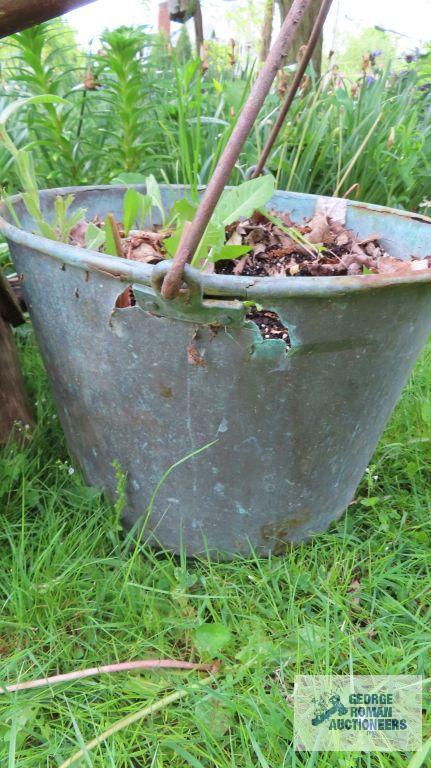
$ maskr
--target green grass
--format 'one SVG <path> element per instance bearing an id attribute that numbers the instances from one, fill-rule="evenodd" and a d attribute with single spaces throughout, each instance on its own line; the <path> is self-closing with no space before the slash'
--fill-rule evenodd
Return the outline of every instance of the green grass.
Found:
<path id="1" fill-rule="evenodd" d="M 431 348 L 424 353 L 372 461 L 354 503 L 340 521 L 311 542 L 291 548 L 284 557 L 239 559 L 231 563 L 187 562 L 145 550 L 135 555 L 129 539 L 119 529 L 115 512 L 70 469 L 70 462 L 32 334 L 19 330 L 23 364 L 40 425 L 24 448 L 10 447 L 0 455 L 0 501 L 2 516 L 0 552 L 0 680 L 13 682 L 111 662 L 149 657 L 199 660 L 193 634 L 201 623 L 217 621 L 229 628 L 232 637 L 221 653 L 222 665 L 215 682 L 191 688 L 203 675 L 188 672 L 106 676 L 40 690 L 0 696 L 0 766 L 23 768 L 60 765 L 79 748 L 121 718 L 135 712 L 174 691 L 187 691 L 187 695 L 146 719 L 119 732 L 86 756 L 80 765 L 98 768 L 179 767 L 255 768 L 307 766 L 352 768 L 406 766 L 412 757 L 396 753 L 364 755 L 321 753 L 295 755 L 292 748 L 292 687 L 295 673 L 414 673 L 430 678 L 430 587 L 431 559 L 430 506 Z M 423 736 L 429 736 L 429 718 Z"/>

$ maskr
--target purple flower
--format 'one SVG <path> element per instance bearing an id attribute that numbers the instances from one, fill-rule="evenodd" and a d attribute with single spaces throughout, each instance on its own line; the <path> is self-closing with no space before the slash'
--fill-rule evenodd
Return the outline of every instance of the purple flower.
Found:
<path id="1" fill-rule="evenodd" d="M 419 49 L 416 47 L 413 52 L 406 53 L 405 56 L 405 60 L 407 63 L 411 63 L 419 58 L 421 54 Z"/>
<path id="2" fill-rule="evenodd" d="M 374 77 L 371 75 L 367 75 L 366 77 L 366 81 L 368 85 L 370 85 L 375 82 L 375 77 Z"/>

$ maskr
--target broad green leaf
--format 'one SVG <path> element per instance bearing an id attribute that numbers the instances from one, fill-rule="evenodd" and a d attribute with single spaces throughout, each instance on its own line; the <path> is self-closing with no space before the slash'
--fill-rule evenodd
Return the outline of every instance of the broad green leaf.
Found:
<path id="1" fill-rule="evenodd" d="M 275 643 L 265 634 L 264 630 L 259 627 L 256 629 L 250 627 L 250 631 L 247 635 L 247 641 L 236 655 L 235 658 L 243 663 L 249 662 L 253 659 L 268 660 L 274 661 L 280 659 L 280 646 Z"/>
<path id="2" fill-rule="evenodd" d="M 362 506 L 369 508 L 373 508 L 377 506 L 381 500 L 379 497 L 367 497 L 369 498 L 362 499 L 360 503 L 361 503 Z"/>
<path id="3" fill-rule="evenodd" d="M 39 228 L 40 232 L 43 236 L 49 238 L 47 239 L 57 240 L 56 232 L 53 229 L 49 224 L 42 220 L 41 219 L 38 223 Z"/>
<path id="4" fill-rule="evenodd" d="M 251 246 L 247 245 L 225 245 L 221 247 L 213 250 L 211 254 L 211 261 L 214 262 L 224 259 L 236 259 L 245 254 L 251 250 Z"/>
<path id="5" fill-rule="evenodd" d="M 98 251 L 99 247 L 104 244 L 106 235 L 104 231 L 91 222 L 88 227 L 85 233 L 85 244 L 87 249 Z"/>
<path id="6" fill-rule="evenodd" d="M 141 206 L 139 214 L 139 219 L 142 224 L 146 220 L 147 215 L 151 209 L 152 201 L 151 197 L 147 194 L 140 194 L 141 202 Z"/>
<path id="7" fill-rule="evenodd" d="M 185 221 L 192 221 L 195 215 L 197 208 L 197 204 L 193 203 L 186 198 L 182 198 L 176 201 L 173 206 L 173 210 L 178 216 L 179 221 L 182 223 Z"/>
<path id="8" fill-rule="evenodd" d="M 108 217 L 106 217 L 105 222 L 105 253 L 112 256 L 117 256 L 117 252 L 115 240 L 110 221 Z"/>
<path id="9" fill-rule="evenodd" d="M 133 188 L 129 188 L 124 196 L 123 203 L 123 223 L 126 236 L 128 235 L 130 230 L 137 219 L 142 205 L 142 197 L 140 193 Z"/>
<path id="10" fill-rule="evenodd" d="M 202 731 L 204 736 L 210 731 L 214 738 L 219 739 L 226 733 L 233 724 L 232 712 L 224 705 L 220 699 L 212 695 L 208 695 L 198 701 L 195 707 L 195 714 L 198 725 Z"/>
<path id="11" fill-rule="evenodd" d="M 206 259 L 211 249 L 217 249 L 222 247 L 224 239 L 224 227 L 216 224 L 215 225 L 211 220 L 198 247 L 192 261 L 193 266 L 198 265 L 200 261 Z M 163 243 L 170 257 L 174 256 L 178 247 L 183 228 L 183 223 L 175 232 L 172 236 L 164 240 Z"/>
<path id="12" fill-rule="evenodd" d="M 23 107 L 27 105 L 48 103 L 69 104 L 65 99 L 54 94 L 41 94 L 43 95 L 34 96 L 16 101 L 8 105 L 0 114 L 0 125 L 5 125 L 10 116 Z"/>
<path id="13" fill-rule="evenodd" d="M 218 655 L 219 651 L 231 640 L 231 632 L 223 623 L 216 622 L 203 624 L 194 631 L 194 641 L 197 648 L 201 654 L 212 658 Z"/>
<path id="14" fill-rule="evenodd" d="M 221 199 L 217 205 L 213 215 L 214 219 L 222 223 L 226 226 L 241 217 L 248 217 L 252 215 L 255 210 L 265 205 L 274 193 L 275 189 L 275 178 L 271 175 L 266 175 L 245 182 L 237 187 L 223 192 Z"/>
<path id="15" fill-rule="evenodd" d="M 197 249 L 192 261 L 192 266 L 199 266 L 200 261 L 207 259 L 210 250 L 222 247 L 225 237 L 224 227 L 219 227 L 221 226 L 211 220 Z"/>
<path id="16" fill-rule="evenodd" d="M 164 223 L 165 214 L 162 202 L 161 193 L 159 185 L 154 176 L 150 174 L 146 180 L 146 190 L 152 201 L 153 206 L 158 208 L 161 214 L 162 220 Z"/>
<path id="17" fill-rule="evenodd" d="M 175 254 L 178 247 L 182 232 L 184 226 L 179 226 L 176 230 L 173 235 L 168 238 L 164 239 L 163 244 L 166 250 L 168 257 L 173 258 Z"/>

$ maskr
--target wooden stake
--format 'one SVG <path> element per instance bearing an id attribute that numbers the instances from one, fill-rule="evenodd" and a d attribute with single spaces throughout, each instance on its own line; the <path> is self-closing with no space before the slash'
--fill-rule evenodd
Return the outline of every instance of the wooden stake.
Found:
<path id="1" fill-rule="evenodd" d="M 0 445 L 4 445 L 15 433 L 18 438 L 25 435 L 29 428 L 33 427 L 34 423 L 30 408 L 25 391 L 23 379 L 20 368 L 18 355 L 11 329 L 7 321 L 0 315 Z"/>

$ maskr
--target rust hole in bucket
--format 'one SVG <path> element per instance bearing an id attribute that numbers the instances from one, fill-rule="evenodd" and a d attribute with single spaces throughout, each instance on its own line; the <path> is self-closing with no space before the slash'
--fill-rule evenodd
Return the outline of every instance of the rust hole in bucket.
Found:
<path id="1" fill-rule="evenodd" d="M 132 287 L 133 286 L 129 285 L 120 293 L 116 300 L 115 304 L 115 308 L 125 308 L 135 306 L 136 302 Z"/>
<path id="2" fill-rule="evenodd" d="M 287 348 L 290 348 L 291 344 L 288 328 L 284 325 L 279 316 L 276 312 L 259 308 L 260 309 L 255 308 L 247 314 L 247 318 L 253 321 L 258 327 L 262 339 L 267 340 L 281 340 L 285 342 Z"/>

